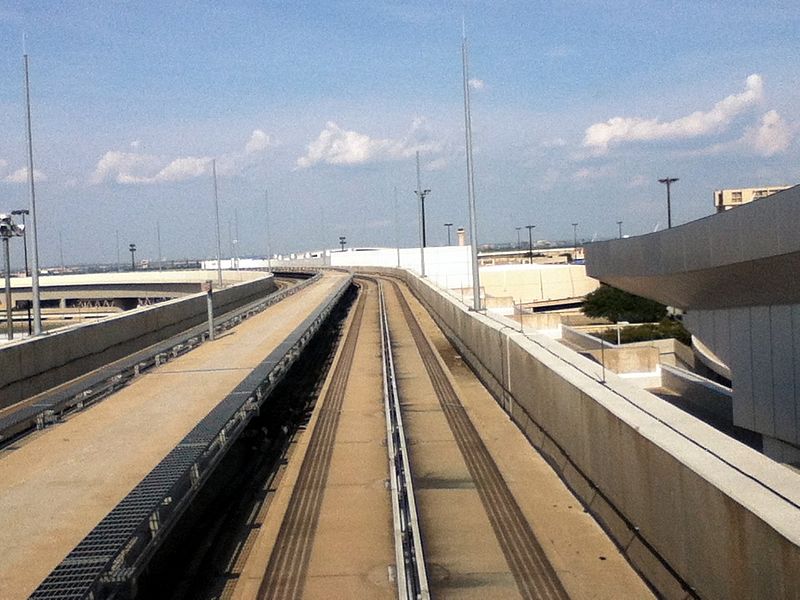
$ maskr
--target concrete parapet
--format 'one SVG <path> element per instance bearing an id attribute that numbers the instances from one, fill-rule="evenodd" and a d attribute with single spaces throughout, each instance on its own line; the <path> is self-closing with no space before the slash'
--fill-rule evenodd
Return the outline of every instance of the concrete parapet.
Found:
<path id="1" fill-rule="evenodd" d="M 201 323 L 207 318 L 205 293 L 198 293 L 67 329 L 9 344 L 0 348 L 0 408 L 8 406 L 77 377 L 172 336 Z M 215 314 L 220 315 L 274 291 L 276 286 L 270 274 L 213 292 Z"/>
<path id="2" fill-rule="evenodd" d="M 721 422 L 729 425 L 733 424 L 732 393 L 731 389 L 682 369 L 668 366 L 661 366 L 662 386 L 679 394 L 682 402 L 687 404 L 704 414 L 708 415 Z"/>
<path id="3" fill-rule="evenodd" d="M 407 272 L 387 269 L 381 272 L 403 278 L 507 412 L 616 541 L 632 563 L 664 598 L 800 598 L 800 476 L 673 406 L 609 373 L 605 383 L 600 383 L 600 366 L 542 335 L 521 335 L 512 321 L 474 313 L 427 282 Z"/>

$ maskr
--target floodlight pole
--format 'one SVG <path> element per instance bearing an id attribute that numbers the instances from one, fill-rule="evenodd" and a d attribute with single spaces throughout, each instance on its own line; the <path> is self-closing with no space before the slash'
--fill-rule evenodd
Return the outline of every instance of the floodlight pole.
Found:
<path id="1" fill-rule="evenodd" d="M 667 195 L 667 208 L 668 224 L 668 228 L 671 228 L 671 208 L 670 187 L 672 183 L 679 181 L 679 178 L 662 178 L 658 180 L 661 183 L 666 185 Z"/>
<path id="2" fill-rule="evenodd" d="M 5 297 L 6 311 L 7 333 L 8 340 L 13 340 L 13 325 L 11 300 L 10 269 L 10 254 L 9 247 L 10 237 L 3 234 L 3 239 L 5 278 Z"/>
<path id="3" fill-rule="evenodd" d="M 266 227 L 267 249 L 267 266 L 268 270 L 271 270 L 271 246 L 270 225 L 269 202 L 269 196 L 268 189 L 265 188 L 265 196 L 264 194 L 265 204 Z"/>
<path id="4" fill-rule="evenodd" d="M 521 244 L 520 233 L 522 227 L 515 227 L 515 229 L 517 233 L 517 244 L 516 249 L 519 250 Z"/>
<path id="5" fill-rule="evenodd" d="M 216 160 L 212 159 L 213 192 L 214 205 L 215 209 L 216 234 L 217 257 L 217 263 L 218 285 L 221 290 L 223 286 L 221 263 L 221 244 L 220 227 L 219 214 L 218 191 L 216 169 Z"/>
<path id="6" fill-rule="evenodd" d="M 422 278 L 426 277 L 425 266 L 425 248 L 426 244 L 425 225 L 425 211 L 424 204 L 425 198 L 430 191 L 430 189 L 423 190 L 421 182 L 420 167 L 420 163 L 419 150 L 416 153 L 416 165 L 417 187 L 415 193 L 418 197 L 420 201 L 420 257 L 421 261 L 420 274 Z"/>
<path id="7" fill-rule="evenodd" d="M 481 311 L 480 296 L 480 282 L 478 256 L 477 218 L 475 203 L 471 121 L 469 82 L 468 57 L 466 32 L 462 31 L 462 63 L 464 99 L 466 156 L 469 211 L 473 284 L 473 310 Z"/>
<path id="8" fill-rule="evenodd" d="M 622 239 L 622 225 L 623 221 L 619 220 L 621 221 L 617 221 L 618 227 L 618 235 L 619 239 Z"/>
<path id="9" fill-rule="evenodd" d="M 525 226 L 528 231 L 529 239 L 529 250 L 528 255 L 532 265 L 533 254 L 532 249 L 532 231 L 535 227 L 535 225 L 527 225 Z"/>
<path id="10" fill-rule="evenodd" d="M 399 269 L 401 265 L 400 254 L 399 234 L 398 213 L 398 193 L 397 186 L 394 186 L 393 193 L 394 226 L 394 232 L 396 252 L 396 267 Z"/>
<path id="11" fill-rule="evenodd" d="M 444 225 L 447 229 L 447 246 L 451 246 L 451 228 L 453 225 L 453 223 L 444 223 Z"/>
<path id="12" fill-rule="evenodd" d="M 28 180 L 30 204 L 32 252 L 31 269 L 31 281 L 33 316 L 33 332 L 36 336 L 42 333 L 41 313 L 39 289 L 39 266 L 36 211 L 33 152 L 32 145 L 32 136 L 28 58 L 27 54 L 23 54 L 26 113 L 26 127 L 28 158 Z"/>

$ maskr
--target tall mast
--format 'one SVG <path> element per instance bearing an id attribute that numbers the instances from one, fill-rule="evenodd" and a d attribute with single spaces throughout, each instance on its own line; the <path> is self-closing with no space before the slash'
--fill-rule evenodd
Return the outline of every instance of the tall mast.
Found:
<path id="1" fill-rule="evenodd" d="M 480 297 L 480 283 L 478 259 L 478 244 L 474 184 L 471 119 L 468 63 L 467 40 L 464 27 L 462 33 L 462 54 L 465 124 L 467 175 L 471 247 L 473 290 L 473 306 L 476 311 L 481 310 Z"/>

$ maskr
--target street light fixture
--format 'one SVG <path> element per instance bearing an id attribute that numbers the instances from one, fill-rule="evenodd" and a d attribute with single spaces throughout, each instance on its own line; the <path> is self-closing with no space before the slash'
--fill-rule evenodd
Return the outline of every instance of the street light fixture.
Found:
<path id="1" fill-rule="evenodd" d="M 4 252 L 5 276 L 5 297 L 8 340 L 13 340 L 13 328 L 10 278 L 11 272 L 10 265 L 10 256 L 9 243 L 11 238 L 17 236 L 23 236 L 24 232 L 24 226 L 15 224 L 9 214 L 0 214 L 0 237 L 2 237 Z"/>
<path id="2" fill-rule="evenodd" d="M 344 252 L 344 248 L 346 243 L 346 236 L 339 236 L 339 243 L 341 247 L 341 252 Z"/>
<path id="3" fill-rule="evenodd" d="M 444 223 L 444 225 L 447 229 L 447 245 L 450 246 L 451 244 L 451 228 L 453 225 L 453 223 Z"/>
<path id="4" fill-rule="evenodd" d="M 25 264 L 25 273 L 26 277 L 30 277 L 29 265 L 28 261 L 27 240 L 27 236 L 24 230 L 26 225 L 25 216 L 31 212 L 27 209 L 19 209 L 17 210 L 12 210 L 10 215 L 17 215 L 22 217 L 23 239 L 24 260 Z"/>
<path id="5" fill-rule="evenodd" d="M 623 221 L 619 220 L 618 222 L 617 220 L 618 228 L 618 235 L 619 239 L 622 239 L 622 225 Z"/>
<path id="6" fill-rule="evenodd" d="M 532 247 L 532 231 L 535 227 L 535 225 L 527 225 L 524 227 L 528 230 L 529 240 L 529 250 L 528 255 L 531 262 L 532 263 L 533 256 Z"/>
<path id="7" fill-rule="evenodd" d="M 670 187 L 672 183 L 679 181 L 679 178 L 662 178 L 658 180 L 661 183 L 666 185 L 667 195 L 667 210 L 668 224 L 668 228 L 671 228 L 671 208 Z"/>
<path id="8" fill-rule="evenodd" d="M 30 277 L 30 273 L 28 257 L 27 240 L 27 234 L 25 230 L 26 222 L 25 216 L 31 213 L 28 209 L 19 209 L 15 210 L 12 210 L 11 214 L 22 216 L 24 261 L 25 265 L 25 273 L 26 277 Z M 26 301 L 27 314 L 28 334 L 32 335 L 32 324 L 31 313 L 32 301 Z"/>
<path id="9" fill-rule="evenodd" d="M 136 245 L 132 243 L 130 244 L 129 245 L 129 250 L 131 254 L 131 270 L 135 272 L 135 259 Z"/>

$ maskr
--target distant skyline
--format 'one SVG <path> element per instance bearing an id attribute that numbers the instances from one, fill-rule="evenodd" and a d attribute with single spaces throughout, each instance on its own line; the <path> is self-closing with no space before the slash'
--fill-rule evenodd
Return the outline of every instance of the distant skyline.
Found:
<path id="1" fill-rule="evenodd" d="M 579 238 L 616 237 L 619 219 L 625 234 L 639 234 L 666 227 L 664 176 L 681 178 L 672 188 L 673 225 L 713 213 L 713 189 L 800 183 L 797 139 L 800 125 L 800 67 L 795 60 L 800 9 L 788 3 L 731 1 L 653 2 L 397 2 L 339 2 L 123 3 L 0 3 L 0 213 L 28 206 L 22 83 L 22 38 L 25 31 L 30 59 L 41 264 L 59 264 L 58 231 L 62 231 L 66 263 L 114 262 L 118 229 L 123 262 L 128 243 L 137 243 L 137 258 L 157 258 L 156 221 L 160 224 L 163 256 L 169 259 L 214 256 L 211 158 L 217 159 L 224 253 L 228 254 L 227 223 L 238 213 L 241 255 L 266 253 L 264 192 L 268 188 L 274 253 L 338 246 L 338 235 L 347 236 L 348 246 L 394 245 L 393 188 L 398 188 L 401 245 L 417 244 L 414 152 L 421 153 L 430 244 L 446 243 L 445 221 L 467 228 L 467 215 L 460 54 L 461 21 L 465 18 L 470 49 L 476 190 L 480 242 L 516 242 L 516 227 L 534 223 L 538 239 L 572 239 L 572 222 L 579 222 Z M 14 244 L 14 264 L 21 265 L 22 244 Z"/>

